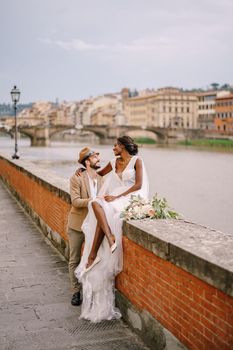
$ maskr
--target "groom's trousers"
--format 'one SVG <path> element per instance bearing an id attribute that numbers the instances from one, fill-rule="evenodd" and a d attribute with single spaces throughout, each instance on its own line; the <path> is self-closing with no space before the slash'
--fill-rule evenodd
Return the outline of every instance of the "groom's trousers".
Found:
<path id="1" fill-rule="evenodd" d="M 83 232 L 74 230 L 75 229 L 68 228 L 69 249 L 70 253 L 69 254 L 69 273 L 71 286 L 73 293 L 80 291 L 81 285 L 78 281 L 74 274 L 74 272 L 79 263 L 81 259 L 81 253 L 82 245 L 84 241 L 84 236 Z"/>

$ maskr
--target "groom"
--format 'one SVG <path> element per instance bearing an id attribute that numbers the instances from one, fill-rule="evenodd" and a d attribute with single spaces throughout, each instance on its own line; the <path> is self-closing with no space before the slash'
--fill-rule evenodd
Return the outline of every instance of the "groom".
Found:
<path id="1" fill-rule="evenodd" d="M 84 166 L 85 169 L 78 177 L 75 173 L 70 179 L 70 193 L 72 206 L 68 218 L 68 231 L 67 229 L 69 244 L 69 272 L 71 287 L 73 291 L 73 295 L 71 301 L 71 305 L 77 306 L 82 303 L 80 292 L 81 286 L 74 274 L 74 272 L 80 261 L 81 257 L 81 250 L 84 239 L 84 235 L 81 229 L 82 224 L 88 212 L 88 202 L 96 197 L 97 194 L 102 183 L 102 178 L 96 172 L 100 167 L 100 162 L 99 153 L 96 152 L 85 146 L 80 152 L 78 162 Z"/>

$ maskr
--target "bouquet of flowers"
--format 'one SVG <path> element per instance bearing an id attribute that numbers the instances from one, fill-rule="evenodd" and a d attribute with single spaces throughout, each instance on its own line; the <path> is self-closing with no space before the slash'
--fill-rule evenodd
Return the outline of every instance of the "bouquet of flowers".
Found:
<path id="1" fill-rule="evenodd" d="M 146 218 L 157 219 L 179 219 L 179 214 L 174 211 L 169 207 L 167 202 L 165 198 L 159 199 L 157 193 L 151 200 L 147 200 L 143 198 L 139 195 L 131 195 L 130 201 L 128 205 L 121 213 L 121 217 L 127 220 L 134 219 L 142 219 Z"/>

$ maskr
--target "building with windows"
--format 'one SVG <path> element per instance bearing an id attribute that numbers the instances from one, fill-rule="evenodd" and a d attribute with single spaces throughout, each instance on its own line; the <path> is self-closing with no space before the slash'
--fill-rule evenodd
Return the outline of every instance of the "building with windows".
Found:
<path id="1" fill-rule="evenodd" d="M 122 123 L 124 126 L 125 120 L 122 116 L 122 103 L 120 94 L 104 94 L 106 95 L 99 96 L 81 101 L 79 102 L 78 107 L 76 114 L 76 125 L 110 125 L 114 124 L 118 125 Z"/>
<path id="2" fill-rule="evenodd" d="M 186 92 L 176 88 L 169 87 L 165 88 L 162 88 L 147 94 L 141 96 L 140 94 L 135 97 L 131 97 L 127 96 L 127 89 L 122 89 L 122 102 L 123 108 L 128 124 L 131 125 L 147 127 L 152 126 L 156 127 L 177 128 L 197 128 L 197 116 L 198 98 L 194 93 Z"/>
<path id="3" fill-rule="evenodd" d="M 31 108 L 27 108 L 18 114 L 18 125 L 21 126 L 39 126 L 44 125 L 49 122 L 48 121 L 48 116 L 54 116 L 55 108 L 53 104 L 49 102 L 48 102 L 41 101 L 34 103 Z"/>
<path id="4" fill-rule="evenodd" d="M 113 106 L 109 105 L 108 107 L 100 107 L 93 111 L 92 115 L 91 116 L 91 125 L 102 125 L 109 126 L 114 124 L 115 120 L 116 110 L 114 107 L 114 104 Z"/>
<path id="5" fill-rule="evenodd" d="M 205 91 L 207 92 L 199 93 L 197 94 L 198 98 L 198 116 L 197 125 L 199 129 L 212 130 L 216 129 L 215 128 L 214 120 L 215 118 L 215 100 L 217 96 L 217 91 Z"/>
<path id="6" fill-rule="evenodd" d="M 74 113 L 73 109 L 76 103 L 69 102 L 71 103 L 64 102 L 60 105 L 56 105 L 50 102 L 39 101 L 33 104 L 30 108 L 26 108 L 18 114 L 18 125 L 22 127 L 33 126 L 40 126 L 63 125 L 74 125 Z"/>
<path id="7" fill-rule="evenodd" d="M 216 128 L 218 132 L 227 134 L 233 132 L 233 93 L 229 93 L 229 94 L 224 96 L 218 97 L 216 98 L 216 102 L 215 111 L 216 109 L 215 128 Z"/>
<path id="8" fill-rule="evenodd" d="M 231 93 L 228 91 L 216 91 L 210 90 L 212 91 L 208 91 L 201 93 L 197 93 L 198 99 L 198 128 L 208 130 L 215 130 L 216 128 L 215 122 L 216 114 L 216 98 L 221 97 L 229 95 Z"/>

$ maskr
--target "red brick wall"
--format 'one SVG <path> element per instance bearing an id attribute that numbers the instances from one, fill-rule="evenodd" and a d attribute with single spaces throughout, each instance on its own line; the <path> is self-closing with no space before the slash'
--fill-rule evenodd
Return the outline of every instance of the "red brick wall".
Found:
<path id="1" fill-rule="evenodd" d="M 117 289 L 140 310 L 145 309 L 159 321 L 190 349 L 201 350 L 228 350 L 233 349 L 233 299 L 220 291 L 167 261 L 160 258 L 127 238 L 123 236 L 124 260 L 124 269 L 117 279 Z M 47 224 L 53 230 L 57 232 L 66 239 L 66 222 L 70 205 L 48 189 L 39 184 L 24 173 L 20 171 L 5 160 L 0 159 L 0 173 L 29 205 Z"/>
<path id="2" fill-rule="evenodd" d="M 179 339 L 191 349 L 222 350 L 233 349 L 233 299 L 220 291 L 195 277 L 189 273 L 162 259 L 125 237 L 123 237 L 124 261 L 124 267 L 123 272 L 117 277 L 117 289 L 139 309 L 145 309 L 159 321 Z"/>
<path id="3" fill-rule="evenodd" d="M 67 218 L 70 207 L 70 205 L 62 199 L 58 197 L 55 193 L 52 193 L 49 189 L 42 186 L 24 173 L 20 171 L 15 167 L 10 165 L 7 161 L 0 159 L 0 175 L 2 175 L 17 192 L 22 199 L 35 211 L 52 230 L 57 232 L 65 239 L 67 239 L 66 234 L 66 230 Z"/>

